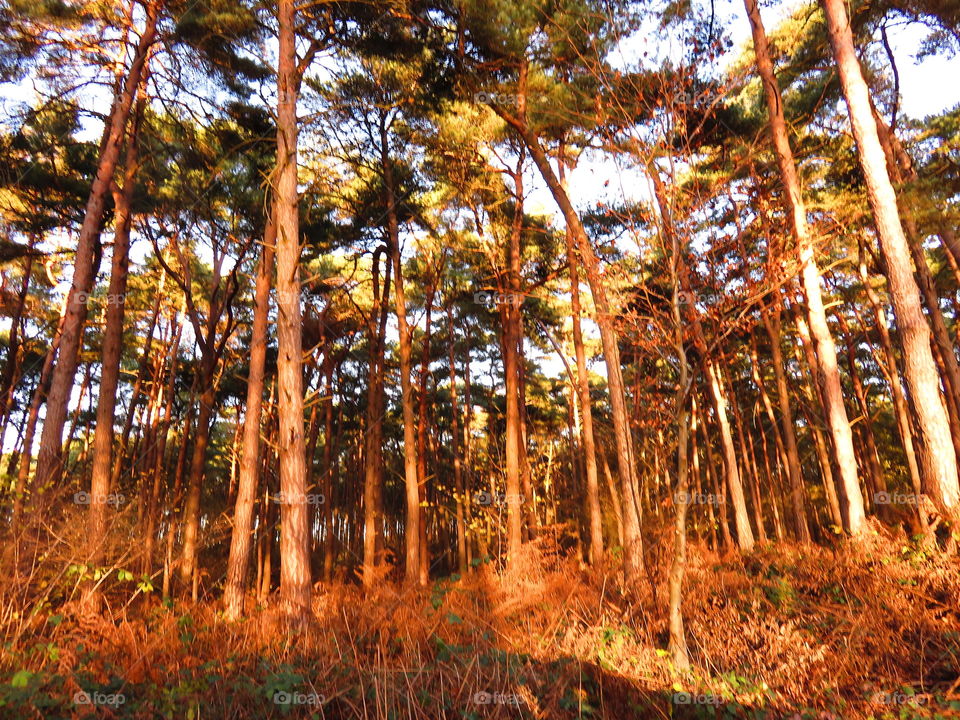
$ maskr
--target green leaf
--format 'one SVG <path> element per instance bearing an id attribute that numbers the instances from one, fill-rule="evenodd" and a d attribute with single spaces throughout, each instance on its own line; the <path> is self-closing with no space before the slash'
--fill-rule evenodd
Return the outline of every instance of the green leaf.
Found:
<path id="1" fill-rule="evenodd" d="M 11 686 L 17 688 L 23 688 L 27 687 L 34 674 L 28 670 L 21 670 L 14 674 L 11 680 Z"/>

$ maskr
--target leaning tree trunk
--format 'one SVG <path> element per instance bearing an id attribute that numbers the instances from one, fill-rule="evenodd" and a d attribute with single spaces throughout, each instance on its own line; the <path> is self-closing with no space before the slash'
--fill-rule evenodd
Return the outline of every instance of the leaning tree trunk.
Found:
<path id="1" fill-rule="evenodd" d="M 705 366 L 721 433 L 721 442 L 724 453 L 727 486 L 733 506 L 738 546 L 743 550 L 751 550 L 754 545 L 754 536 L 751 528 L 730 425 L 727 413 L 727 401 L 721 378 L 713 360 L 708 358 L 708 349 L 697 309 L 694 302 L 686 303 L 687 315 L 693 329 L 694 341 L 699 352 L 705 359 Z M 655 197 L 661 213 L 664 231 L 670 240 L 676 237 L 675 230 L 663 183 L 656 166 L 650 166 L 649 175 L 653 183 Z M 681 258 L 678 262 L 678 281 L 685 296 L 693 298 L 693 291 L 689 277 L 689 269 Z"/>
<path id="2" fill-rule="evenodd" d="M 62 471 L 62 437 L 87 315 L 87 299 L 95 280 L 95 263 L 108 193 L 113 179 L 135 94 L 141 82 L 149 52 L 156 36 L 158 3 L 152 1 L 146 5 L 146 23 L 135 50 L 131 66 L 110 114 L 105 141 L 102 146 L 95 177 L 89 194 L 77 243 L 72 284 L 67 297 L 67 309 L 57 358 L 52 374 L 38 457 L 35 486 L 41 490 L 59 481 Z"/>
<path id="3" fill-rule="evenodd" d="M 815 258 L 815 249 L 806 220 L 806 213 L 784 116 L 782 98 L 775 74 L 757 0 L 744 0 L 752 30 L 758 70 L 762 78 L 770 122 L 770 132 L 777 156 L 784 193 L 786 209 L 790 217 L 799 255 L 810 330 L 814 340 L 826 415 L 839 472 L 846 529 L 854 536 L 863 530 L 864 514 L 850 427 L 845 408 L 835 345 L 827 321 L 821 295 L 820 275 Z M 803 511 L 802 489 L 791 465 L 790 469 L 791 493 L 795 513 Z M 810 540 L 804 519 L 801 531 L 801 540 Z"/>
<path id="4" fill-rule="evenodd" d="M 625 583 L 629 588 L 640 583 L 643 567 L 643 549 L 640 528 L 640 511 L 635 494 L 636 476 L 633 460 L 632 441 L 620 360 L 619 341 L 612 310 L 605 286 L 598 272 L 598 261 L 582 223 L 567 194 L 562 187 L 536 134 L 523 123 L 514 118 L 508 118 L 497 105 L 495 110 L 515 129 L 524 141 L 544 181 L 561 210 L 568 228 L 576 239 L 596 310 L 596 321 L 600 331 L 601 341 L 608 378 L 608 388 L 621 489 L 624 536 L 623 566 Z"/>
<path id="5" fill-rule="evenodd" d="M 306 485 L 307 481 L 303 408 L 301 289 L 299 273 L 300 258 L 297 173 L 297 124 L 296 107 L 299 84 L 295 43 L 295 6 L 293 0 L 278 0 L 279 43 L 277 143 L 277 172 L 274 202 L 277 231 L 277 297 L 279 456 L 281 500 L 280 573 L 281 604 L 289 619 L 300 619 L 310 611 L 311 593 L 310 540 Z"/>
<path id="6" fill-rule="evenodd" d="M 960 497 L 956 458 L 947 415 L 940 392 L 940 380 L 930 345 L 931 333 L 921 306 L 920 293 L 911 269 L 911 257 L 900 219 L 895 192 L 891 184 L 871 107 L 869 94 L 856 53 L 852 33 L 843 0 L 822 0 L 832 44 L 867 187 L 867 196 L 874 218 L 886 267 L 889 290 L 903 350 L 905 377 L 916 413 L 924 490 L 948 513 L 955 514 Z"/>
<path id="7" fill-rule="evenodd" d="M 88 526 L 89 562 L 99 564 L 106 528 L 106 503 L 110 488 L 116 400 L 122 348 L 124 312 L 129 263 L 129 249 L 132 214 L 131 208 L 139 162 L 138 157 L 139 127 L 143 116 L 144 100 L 140 97 L 127 142 L 123 186 L 115 195 L 115 228 L 102 355 L 102 366 L 99 403 L 97 409 L 94 439 L 94 449 Z"/>
<path id="8" fill-rule="evenodd" d="M 781 317 L 778 311 L 772 319 L 768 313 L 763 313 L 763 321 L 771 343 L 771 355 L 776 381 L 781 424 L 785 444 L 793 521 L 799 543 L 809 543 L 811 539 L 806 517 L 805 492 L 801 470 L 796 433 L 785 370 L 785 364 L 780 344 Z"/>
<path id="9" fill-rule="evenodd" d="M 599 485 L 589 380 L 581 326 L 580 281 L 577 257 L 573 232 L 568 228 L 565 234 L 569 279 L 570 283 L 572 335 L 577 369 L 577 397 L 580 409 L 582 445 L 583 449 L 586 480 L 585 484 L 589 527 L 589 544 L 588 557 L 591 565 L 597 565 L 602 561 L 603 551 L 602 521 L 599 494 Z M 561 150 L 559 168 L 561 184 L 565 182 L 565 172 L 564 157 Z"/>

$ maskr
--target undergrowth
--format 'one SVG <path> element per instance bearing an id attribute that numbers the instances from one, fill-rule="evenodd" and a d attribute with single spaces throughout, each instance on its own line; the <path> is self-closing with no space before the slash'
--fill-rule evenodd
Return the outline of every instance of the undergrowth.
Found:
<path id="1" fill-rule="evenodd" d="M 466 718 L 734 718 L 903 719 L 960 717 L 960 620 L 957 613 L 958 569 L 955 559 L 917 553 L 915 548 L 878 537 L 872 544 L 826 548 L 765 548 L 744 556 L 721 558 L 700 545 L 691 547 L 684 599 L 685 630 L 695 670 L 687 676 L 676 673 L 666 652 L 665 577 L 651 566 L 651 582 L 627 595 L 619 585 L 613 558 L 606 568 L 588 569 L 544 541 L 528 546 L 518 566 L 500 574 L 488 563 L 420 590 L 383 583 L 370 595 L 348 582 L 318 588 L 311 624 L 293 633 L 284 630 L 273 607 L 251 607 L 246 620 L 227 623 L 214 603 L 160 602 L 149 582 L 115 571 L 102 584 L 107 610 L 94 614 L 76 601 L 77 574 L 45 557 L 30 561 L 30 577 L 8 554 L 3 571 L 2 653 L 0 657 L 0 716 L 14 718 Z"/>

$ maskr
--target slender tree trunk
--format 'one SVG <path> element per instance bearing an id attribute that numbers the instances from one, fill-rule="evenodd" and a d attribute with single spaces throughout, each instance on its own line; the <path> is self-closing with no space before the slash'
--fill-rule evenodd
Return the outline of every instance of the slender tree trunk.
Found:
<path id="1" fill-rule="evenodd" d="M 243 603 L 246 586 L 253 529 L 253 514 L 259 481 L 260 439 L 266 354 L 270 288 L 274 262 L 274 246 L 276 242 L 276 226 L 271 216 L 267 223 L 255 287 L 254 313 L 249 354 L 249 365 L 238 483 L 224 593 L 224 606 L 226 617 L 231 620 L 239 618 L 243 611 Z"/>
<path id="2" fill-rule="evenodd" d="M 310 535 L 306 488 L 307 481 L 303 407 L 301 288 L 299 272 L 300 248 L 297 176 L 297 152 L 298 132 L 296 108 L 300 80 L 297 69 L 296 40 L 296 10 L 293 0 L 279 0 L 277 13 L 279 30 L 277 149 L 277 176 L 274 197 L 277 232 L 277 296 L 279 455 L 281 499 L 280 578 L 281 604 L 289 619 L 300 619 L 309 613 L 311 601 Z"/>
<path id="3" fill-rule="evenodd" d="M 213 379 L 215 360 L 210 353 L 205 352 L 201 358 L 199 379 L 202 390 L 198 402 L 199 406 L 191 458 L 189 481 L 182 517 L 183 536 L 182 541 L 182 556 L 179 571 L 181 584 L 186 588 L 191 586 L 197 566 L 198 540 L 201 510 L 201 498 L 205 469 L 207 448 L 216 397 L 215 384 Z"/>
<path id="4" fill-rule="evenodd" d="M 772 316 L 768 313 L 763 313 L 763 321 L 770 339 L 772 362 L 775 374 L 782 431 L 785 443 L 793 523 L 799 542 L 808 544 L 811 539 L 806 514 L 805 492 L 800 462 L 796 432 L 786 376 L 786 365 L 780 346 L 781 338 L 780 331 L 781 325 L 779 311 Z"/>
<path id="5" fill-rule="evenodd" d="M 14 529 L 18 528 L 21 522 L 28 482 L 33 451 L 34 439 L 39 417 L 39 410 L 48 389 L 54 366 L 54 362 L 60 342 L 64 325 L 66 320 L 66 308 L 64 307 L 61 313 L 56 331 L 46 355 L 37 386 L 34 391 L 26 423 L 23 446 L 17 472 L 17 476 L 11 524 Z"/>
<path id="6" fill-rule="evenodd" d="M 591 564 L 596 565 L 602 561 L 603 551 L 602 522 L 599 495 L 599 489 L 591 396 L 581 324 L 580 281 L 574 234 L 568 227 L 565 234 L 566 242 L 566 253 L 570 283 L 572 335 L 577 367 L 577 392 L 581 421 L 581 436 L 584 458 L 589 529 L 589 549 L 588 556 Z M 559 167 L 560 181 L 565 184 L 565 158 L 561 148 Z"/>
<path id="7" fill-rule="evenodd" d="M 701 426 L 704 444 L 707 455 L 707 476 L 713 490 L 713 496 L 719 511 L 722 548 L 725 552 L 734 546 L 734 542 L 730 532 L 730 526 L 726 499 L 727 495 L 723 491 L 723 481 L 718 479 L 717 463 L 707 431 L 707 425 L 706 420 Z"/>
<path id="8" fill-rule="evenodd" d="M 685 303 L 686 313 L 693 329 L 694 341 L 704 360 L 721 434 L 721 442 L 724 453 L 727 486 L 733 506 L 738 546 L 747 552 L 753 548 L 754 538 L 750 523 L 727 411 L 727 400 L 720 376 L 713 360 L 708 357 L 708 350 L 697 308 L 694 303 Z M 647 171 L 653 183 L 655 197 L 660 211 L 664 232 L 670 240 L 675 237 L 675 229 L 663 182 L 656 167 L 651 165 Z M 682 260 L 678 265 L 678 283 L 687 297 L 694 297 L 689 277 L 689 269 Z"/>
<path id="9" fill-rule="evenodd" d="M 731 429 L 727 413 L 727 399 L 719 373 L 712 361 L 708 361 L 706 369 L 721 435 L 721 443 L 724 455 L 727 488 L 730 494 L 737 534 L 737 543 L 739 548 L 746 551 L 753 550 L 754 538 L 750 525 L 743 488 L 737 464 L 736 452 L 733 442 Z"/>
<path id="10" fill-rule="evenodd" d="M 540 173 L 563 214 L 567 227 L 572 231 L 580 249 L 581 257 L 594 302 L 608 378 L 608 386 L 623 505 L 624 544 L 624 582 L 629 588 L 639 583 L 643 566 L 643 549 L 640 528 L 640 512 L 634 490 L 636 484 L 632 445 L 620 359 L 618 334 L 614 325 L 613 312 L 597 267 L 598 261 L 582 224 L 567 194 L 562 188 L 536 135 L 524 124 L 513 119 L 507 121 L 522 137 Z"/>
<path id="11" fill-rule="evenodd" d="M 457 380 L 455 364 L 455 331 L 452 305 L 448 304 L 446 309 L 448 341 L 448 358 L 450 389 L 452 450 L 454 465 L 454 480 L 456 511 L 456 534 L 458 569 L 461 575 L 465 574 L 468 570 L 467 547 L 467 516 L 468 508 L 461 464 L 461 456 Z"/>
<path id="12" fill-rule="evenodd" d="M 137 102 L 137 106 L 128 137 L 122 188 L 115 192 L 115 227 L 102 354 L 100 392 L 96 416 L 93 463 L 88 524 L 88 541 L 93 565 L 99 564 L 106 527 L 106 502 L 110 490 L 112 454 L 115 435 L 114 427 L 117 390 L 119 380 L 123 333 L 124 312 L 129 263 L 129 250 L 132 215 L 131 208 L 139 163 L 138 155 L 139 129 L 145 101 L 142 96 Z"/>
<path id="13" fill-rule="evenodd" d="M 429 581 L 430 555 L 427 533 L 427 482 L 428 474 L 426 444 L 428 428 L 428 402 L 427 397 L 430 374 L 430 350 L 432 330 L 432 310 L 438 278 L 436 274 L 432 274 L 426 289 L 425 302 L 425 329 L 421 352 L 421 362 L 418 395 L 417 456 L 418 493 L 420 501 L 419 543 L 420 551 L 418 577 L 420 585 L 426 585 Z"/>
<path id="14" fill-rule="evenodd" d="M 508 563 L 516 562 L 522 543 L 522 500 L 530 501 L 521 494 L 520 465 L 521 461 L 520 396 L 518 349 L 521 339 L 518 332 L 522 301 L 519 284 L 520 249 L 523 224 L 523 196 L 522 167 L 525 155 L 521 151 L 517 168 L 512 174 L 514 181 L 514 210 L 509 238 L 506 302 L 500 304 L 501 316 L 503 320 L 502 349 L 505 390 L 505 442 L 507 529 L 507 547 Z"/>
<path id="15" fill-rule="evenodd" d="M 322 480 L 323 506 L 322 514 L 324 533 L 323 558 L 323 581 L 328 583 L 332 581 L 334 561 L 337 555 L 336 544 L 336 535 L 334 530 L 333 495 L 334 452 L 336 441 L 334 430 L 334 366 L 333 357 L 325 358 L 325 397 L 323 401 L 324 421 L 323 474 Z"/>
<path id="16" fill-rule="evenodd" d="M 364 588 L 369 591 L 376 580 L 376 568 L 378 560 L 378 540 L 382 535 L 382 517 L 379 506 L 382 483 L 382 431 L 384 399 L 384 355 L 386 324 L 392 262 L 392 255 L 387 251 L 388 256 L 385 264 L 383 292 L 379 287 L 379 260 L 384 249 L 379 248 L 374 252 L 372 269 L 373 279 L 373 305 L 368 323 L 370 353 L 364 447 L 364 520 L 362 582 Z"/>
<path id="17" fill-rule="evenodd" d="M 881 369 L 886 368 L 885 373 L 894 407 L 895 415 L 913 491 L 919 496 L 922 492 L 922 484 L 907 402 L 903 392 L 899 370 L 887 322 L 885 311 L 871 283 L 867 270 L 866 257 L 862 239 L 861 241 L 859 270 L 862 283 L 874 314 L 875 324 L 883 353 L 883 362 L 877 362 Z M 922 525 L 925 524 L 923 513 L 919 513 Z"/>
<path id="18" fill-rule="evenodd" d="M 143 558 L 143 572 L 152 574 L 153 556 L 159 518 L 161 490 L 165 473 L 164 462 L 171 426 L 171 418 L 176 382 L 176 373 L 178 362 L 178 355 L 183 326 L 179 321 L 179 317 L 175 315 L 173 321 L 176 328 L 171 342 L 169 355 L 167 383 L 164 393 L 165 402 L 164 415 L 158 429 L 158 444 L 152 469 L 152 489 L 146 513 L 145 546 Z"/>
<path id="19" fill-rule="evenodd" d="M 161 267 L 161 272 L 151 314 L 151 318 L 144 335 L 146 341 L 138 365 L 137 375 L 132 388 L 130 402 L 125 415 L 119 446 L 114 454 L 110 485 L 115 488 L 121 475 L 124 462 L 127 457 L 131 432 L 136 418 L 139 413 L 143 385 L 146 379 L 153 351 L 154 333 L 160 316 L 161 300 L 165 295 L 164 291 L 167 275 L 166 270 Z"/>
<path id="20" fill-rule="evenodd" d="M 395 306 L 398 326 L 404 445 L 404 475 L 406 487 L 405 568 L 406 582 L 420 583 L 420 558 L 419 529 L 420 525 L 419 488 L 417 479 L 416 430 L 412 376 L 412 331 L 407 322 L 402 260 L 399 241 L 399 227 L 396 203 L 396 191 L 392 165 L 388 152 L 388 133 L 385 121 L 381 126 L 381 166 L 384 177 L 388 237 L 394 275 Z"/>
<path id="21" fill-rule="evenodd" d="M 919 289 L 911 271 L 911 256 L 900 220 L 895 193 L 889 177 L 870 103 L 869 93 L 857 58 L 850 26 L 843 0 L 822 0 L 835 56 L 866 183 L 868 200 L 872 210 L 886 267 L 889 289 L 902 346 L 906 380 L 916 413 L 921 455 L 921 474 L 925 492 L 932 496 L 938 505 L 953 515 L 960 497 L 956 456 L 947 415 L 940 393 L 939 378 L 930 345 L 930 330 L 922 311 Z"/>
<path id="22" fill-rule="evenodd" d="M 807 224 L 806 213 L 784 116 L 782 98 L 775 74 L 757 0 L 744 0 L 752 30 L 758 70 L 762 78 L 770 122 L 770 132 L 777 156 L 784 189 L 786 209 L 790 217 L 800 259 L 809 325 L 816 347 L 816 357 L 823 390 L 824 407 L 840 475 L 846 530 L 855 536 L 863 530 L 864 513 L 850 428 L 844 405 L 835 345 L 827 323 L 821 295 L 820 275 L 815 258 L 815 247 Z M 809 530 L 799 514 L 803 512 L 802 485 L 792 464 L 788 467 L 795 518 L 803 542 L 809 541 Z"/>
<path id="23" fill-rule="evenodd" d="M 113 105 L 108 122 L 109 126 L 87 202 L 77 244 L 72 284 L 67 297 L 66 314 L 56 362 L 53 370 L 41 436 L 36 475 L 36 487 L 42 489 L 59 481 L 62 471 L 62 437 L 87 315 L 87 299 L 94 284 L 99 241 L 107 197 L 117 163 L 136 91 L 140 84 L 150 49 L 156 37 L 158 2 L 148 2 L 146 6 L 146 22 L 134 53 L 131 66 Z"/>

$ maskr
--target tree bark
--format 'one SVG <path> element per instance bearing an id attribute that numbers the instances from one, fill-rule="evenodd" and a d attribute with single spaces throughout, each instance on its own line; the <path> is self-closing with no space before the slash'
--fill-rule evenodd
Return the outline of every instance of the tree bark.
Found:
<path id="1" fill-rule="evenodd" d="M 115 227 L 102 354 L 100 389 L 100 396 L 96 415 L 92 474 L 88 526 L 88 543 L 90 550 L 90 563 L 99 564 L 106 528 L 106 504 L 110 490 L 115 413 L 122 347 L 124 314 L 129 264 L 129 249 L 132 218 L 132 203 L 139 163 L 138 151 L 139 129 L 145 102 L 142 96 L 137 102 L 137 106 L 127 141 L 123 185 L 114 195 L 115 201 L 114 223 Z"/>
<path id="2" fill-rule="evenodd" d="M 255 287 L 254 314 L 251 335 L 247 388 L 238 483 L 224 593 L 225 616 L 233 621 L 243 614 L 243 603 L 248 573 L 253 527 L 253 514 L 259 480 L 260 440 L 266 355 L 270 287 L 274 264 L 274 249 L 276 241 L 276 224 L 271 216 L 267 223 Z"/>
<path id="3" fill-rule="evenodd" d="M 300 79 L 298 73 L 295 43 L 296 13 L 294 0 L 279 0 L 277 13 L 279 29 L 278 99 L 277 120 L 277 167 L 274 209 L 277 232 L 277 299 L 279 454 L 281 506 L 280 567 L 280 588 L 283 611 L 289 619 L 300 620 L 310 612 L 311 594 L 310 540 L 306 486 L 307 482 L 303 406 L 301 290 L 299 271 L 300 248 L 299 237 L 297 158 L 298 126 L 296 108 Z"/>
<path id="4" fill-rule="evenodd" d="M 399 225 L 396 204 L 396 188 L 388 147 L 388 131 L 385 119 L 381 122 L 381 168 L 383 172 L 387 213 L 387 231 L 394 276 L 395 309 L 398 327 L 404 446 L 404 473 L 406 493 L 405 560 L 405 578 L 408 583 L 420 583 L 420 554 L 422 550 L 419 543 L 420 511 L 419 485 L 417 479 L 416 427 L 412 378 L 412 330 L 407 323 L 403 270 L 399 239 Z"/>
<path id="5" fill-rule="evenodd" d="M 874 218 L 886 267 L 889 289 L 902 346 L 906 380 L 916 413 L 921 459 L 921 475 L 925 491 L 942 508 L 953 516 L 960 497 L 956 458 L 947 415 L 940 393 L 939 378 L 930 345 L 930 330 L 922 311 L 919 289 L 911 271 L 911 257 L 898 212 L 896 196 L 887 171 L 885 159 L 872 113 L 869 94 L 855 50 L 852 33 L 843 0 L 822 0 L 857 147 L 867 186 L 867 196 Z"/>
<path id="6" fill-rule="evenodd" d="M 77 243 L 72 284 L 67 297 L 65 319 L 57 357 L 52 374 L 38 456 L 35 486 L 41 490 L 58 482 L 62 473 L 62 437 L 87 315 L 87 299 L 93 287 L 96 271 L 95 263 L 107 197 L 114 175 L 136 92 L 141 82 L 150 49 L 156 37 L 158 2 L 147 2 L 146 19 L 127 75 L 114 102 L 108 122 L 109 126 L 98 162 L 97 171 L 90 190 Z"/>
<path id="7" fill-rule="evenodd" d="M 762 79 L 770 122 L 770 133 L 777 156 L 784 193 L 785 206 L 790 218 L 799 256 L 809 325 L 816 347 L 816 359 L 823 390 L 824 408 L 839 472 L 846 529 L 854 536 L 863 531 L 864 513 L 849 422 L 844 405 L 835 345 L 827 322 L 821 294 L 819 269 L 816 264 L 814 243 L 807 224 L 805 207 L 784 116 L 782 98 L 775 74 L 757 0 L 744 0 L 751 25 L 758 69 Z M 799 515 L 803 510 L 802 481 L 791 458 L 789 473 L 795 520 L 799 522 L 800 540 L 809 541 L 809 529 Z"/>
<path id="8" fill-rule="evenodd" d="M 618 335 L 614 323 L 614 318 L 605 287 L 598 271 L 598 262 L 581 221 L 553 170 L 536 134 L 523 123 L 514 118 L 506 118 L 498 105 L 496 110 L 522 137 L 540 173 L 563 214 L 567 226 L 573 233 L 578 244 L 594 303 L 608 377 L 608 388 L 620 479 L 623 511 L 624 541 L 623 563 L 625 584 L 629 587 L 639 584 L 643 567 L 643 549 L 640 528 L 640 509 L 636 501 L 632 445 L 620 359 Z"/>
<path id="9" fill-rule="evenodd" d="M 364 445 L 364 522 L 362 576 L 362 585 L 368 592 L 375 584 L 378 547 L 378 538 L 382 536 L 382 518 L 380 503 L 382 483 L 382 434 L 384 398 L 384 355 L 386 324 L 392 265 L 392 254 L 387 250 L 387 260 L 385 264 L 383 291 L 379 287 L 379 260 L 384 248 L 378 248 L 373 254 L 373 306 L 368 322 L 370 353 Z"/>

